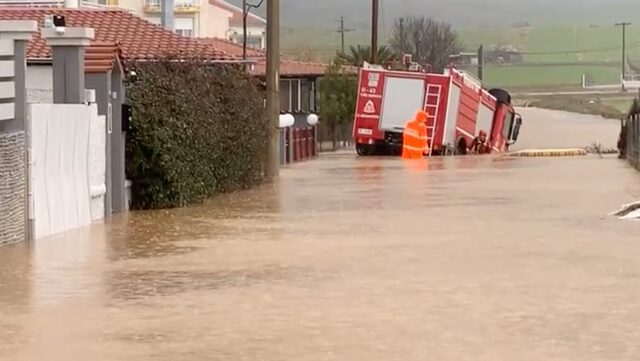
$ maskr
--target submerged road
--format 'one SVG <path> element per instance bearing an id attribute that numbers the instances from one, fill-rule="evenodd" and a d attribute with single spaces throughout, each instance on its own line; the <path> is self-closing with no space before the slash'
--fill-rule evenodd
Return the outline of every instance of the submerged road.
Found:
<path id="1" fill-rule="evenodd" d="M 438 360 L 638 360 L 640 356 L 640 224 L 607 216 L 622 204 L 640 198 L 640 176 L 614 157 L 516 159 L 489 157 L 434 159 L 409 164 L 393 158 L 357 158 L 349 151 L 284 169 L 279 184 L 250 191 L 219 197 L 201 206 L 173 211 L 132 213 L 106 224 L 42 240 L 31 247 L 20 245 L 0 249 L 0 360 Z M 618 129 L 615 121 L 526 108 L 523 113 L 526 122 L 519 147 L 582 146 L 595 141 L 614 144 Z"/>

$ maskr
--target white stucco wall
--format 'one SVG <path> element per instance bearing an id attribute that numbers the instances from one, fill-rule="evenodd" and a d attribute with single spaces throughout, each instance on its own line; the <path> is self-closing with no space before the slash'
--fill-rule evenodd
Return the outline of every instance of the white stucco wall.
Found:
<path id="1" fill-rule="evenodd" d="M 199 19 L 199 32 L 197 33 L 199 37 L 214 37 L 226 39 L 228 38 L 229 26 L 229 20 L 232 15 L 232 13 L 219 7 L 212 5 L 208 3 L 201 5 L 201 11 Z"/>
<path id="2" fill-rule="evenodd" d="M 137 15 L 142 17 L 144 14 L 143 10 L 144 6 L 144 1 L 142 0 L 118 0 L 118 7 L 134 10 L 136 14 Z"/>
<path id="3" fill-rule="evenodd" d="M 27 96 L 27 101 L 30 103 L 53 103 L 53 81 L 52 66 L 48 65 L 29 65 L 27 68 L 26 78 Z"/>

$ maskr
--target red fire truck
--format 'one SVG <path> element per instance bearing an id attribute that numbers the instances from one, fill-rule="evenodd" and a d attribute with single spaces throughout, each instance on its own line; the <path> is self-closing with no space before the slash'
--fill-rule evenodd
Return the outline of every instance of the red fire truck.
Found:
<path id="1" fill-rule="evenodd" d="M 402 147 L 402 132 L 407 121 L 413 118 L 417 109 L 423 109 L 429 114 L 428 125 L 428 135 L 429 155 L 438 155 L 465 154 L 476 136 L 483 130 L 487 135 L 492 152 L 503 152 L 516 142 L 522 123 L 522 117 L 514 111 L 509 93 L 501 89 L 486 90 L 482 87 L 481 82 L 471 75 L 452 68 L 447 69 L 443 74 L 438 74 L 415 71 L 394 71 L 366 64 L 360 71 L 358 95 L 353 134 L 358 155 L 400 154 Z"/>

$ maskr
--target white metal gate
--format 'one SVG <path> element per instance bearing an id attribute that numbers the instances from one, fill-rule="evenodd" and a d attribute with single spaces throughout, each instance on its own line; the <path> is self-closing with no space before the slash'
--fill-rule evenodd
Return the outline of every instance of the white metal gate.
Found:
<path id="1" fill-rule="evenodd" d="M 34 222 L 34 238 L 40 238 L 88 225 L 92 222 L 91 199 L 91 167 L 102 168 L 102 180 L 104 184 L 104 166 L 105 162 L 104 139 L 105 134 L 104 117 L 98 117 L 96 107 L 79 104 L 31 104 L 29 122 L 31 141 L 30 180 L 31 184 L 30 207 L 30 217 Z M 102 125 L 102 131 L 95 131 Z"/>

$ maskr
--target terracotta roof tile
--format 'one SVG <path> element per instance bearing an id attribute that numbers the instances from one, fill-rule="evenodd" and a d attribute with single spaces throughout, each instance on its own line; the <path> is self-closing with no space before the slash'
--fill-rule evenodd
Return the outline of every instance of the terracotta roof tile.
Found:
<path id="1" fill-rule="evenodd" d="M 303 77 L 307 76 L 316 77 L 324 76 L 326 72 L 328 65 L 326 64 L 310 62 L 299 61 L 286 59 L 282 59 L 280 63 L 280 75 L 284 77 Z M 252 73 L 258 76 L 264 76 L 266 72 L 266 60 L 264 58 L 254 66 Z M 347 71 L 356 74 L 358 70 L 354 67 L 348 67 Z"/>
<path id="2" fill-rule="evenodd" d="M 25 7 L 20 8 L 8 7 L 0 7 L 0 20 L 36 20 L 42 27 L 45 16 L 50 15 L 64 15 L 68 27 L 90 27 L 95 29 L 95 42 L 119 43 L 122 51 L 122 57 L 129 60 L 140 59 L 147 59 L 170 54 L 175 55 L 196 56 L 214 61 L 236 61 L 240 59 L 224 52 L 207 43 L 191 38 L 187 38 L 166 30 L 126 11 L 114 9 L 69 9 Z M 51 59 L 51 48 L 46 45 L 40 34 L 36 34 L 28 44 L 27 55 L 28 59 Z"/>
<path id="3" fill-rule="evenodd" d="M 218 38 L 201 38 L 200 40 L 228 54 L 240 57 L 242 57 L 243 53 L 243 48 L 242 44 L 238 44 L 229 40 L 222 39 Z M 247 56 L 253 58 L 259 58 L 265 56 L 264 52 L 247 46 Z"/>
<path id="4" fill-rule="evenodd" d="M 280 73 L 284 77 L 297 76 L 321 76 L 325 74 L 328 64 L 299 61 L 281 58 Z M 215 38 L 201 39 L 206 41 L 215 47 L 229 54 L 241 57 L 243 49 L 242 45 L 227 40 Z M 264 51 L 248 48 L 247 53 L 247 57 L 259 59 L 252 72 L 255 75 L 261 76 L 265 75 L 266 69 L 266 54 Z"/>
<path id="5" fill-rule="evenodd" d="M 106 42 L 93 42 L 85 51 L 85 73 L 103 73 L 114 68 L 119 60 L 121 51 L 120 50 L 119 44 Z"/>

